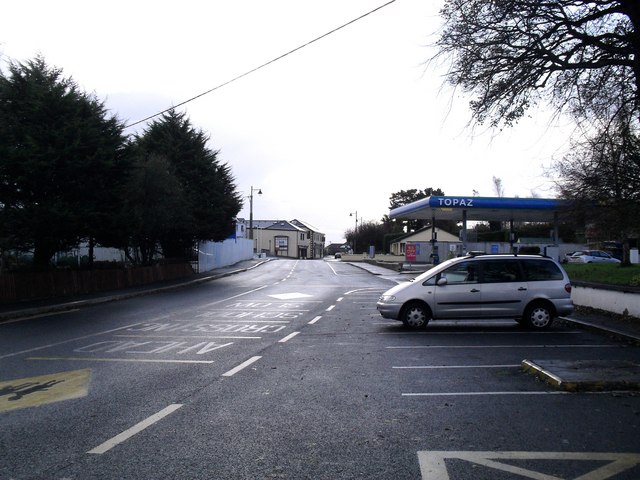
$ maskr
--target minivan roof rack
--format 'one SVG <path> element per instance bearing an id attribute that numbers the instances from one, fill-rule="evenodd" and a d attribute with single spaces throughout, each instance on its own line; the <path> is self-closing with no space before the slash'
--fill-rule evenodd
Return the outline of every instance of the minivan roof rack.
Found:
<path id="1" fill-rule="evenodd" d="M 522 254 L 517 252 L 509 253 L 488 253 L 484 251 L 470 251 L 466 253 L 466 257 L 473 257 L 487 255 L 492 255 L 497 256 L 501 255 L 506 256 L 514 256 L 525 255 L 536 256 L 546 258 L 552 258 L 548 256 L 541 253 L 535 254 L 534 253 L 528 254 Z"/>

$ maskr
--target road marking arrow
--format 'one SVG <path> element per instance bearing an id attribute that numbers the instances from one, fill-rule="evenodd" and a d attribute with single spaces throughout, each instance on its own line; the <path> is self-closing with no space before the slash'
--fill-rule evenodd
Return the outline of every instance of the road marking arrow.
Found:
<path id="1" fill-rule="evenodd" d="M 574 480 L 604 480 L 634 467 L 640 463 L 640 454 L 634 453 L 563 452 L 538 452 L 516 451 L 507 452 L 475 451 L 419 451 L 418 455 L 422 478 L 426 480 L 450 480 L 445 460 L 449 459 L 466 461 L 476 465 L 480 465 L 500 471 L 535 480 L 563 480 L 563 478 L 533 470 L 516 466 L 502 462 L 517 460 L 542 460 L 563 461 L 608 462 L 603 465 L 573 479 Z"/>

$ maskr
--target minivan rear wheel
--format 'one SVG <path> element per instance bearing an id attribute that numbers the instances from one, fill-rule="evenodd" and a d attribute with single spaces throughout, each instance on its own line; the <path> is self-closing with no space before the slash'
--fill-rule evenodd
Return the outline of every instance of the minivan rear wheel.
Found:
<path id="1" fill-rule="evenodd" d="M 404 325 L 409 328 L 418 329 L 426 327 L 432 315 L 428 306 L 420 302 L 415 301 L 407 304 L 402 310 L 401 319 Z"/>
<path id="2" fill-rule="evenodd" d="M 543 302 L 535 302 L 528 306 L 524 313 L 523 322 L 528 327 L 535 329 L 545 329 L 549 327 L 553 321 L 554 313 L 551 307 L 547 304 Z"/>

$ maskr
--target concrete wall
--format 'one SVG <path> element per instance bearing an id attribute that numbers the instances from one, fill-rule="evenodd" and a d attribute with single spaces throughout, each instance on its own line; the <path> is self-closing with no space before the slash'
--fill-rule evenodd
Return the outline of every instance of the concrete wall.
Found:
<path id="1" fill-rule="evenodd" d="M 583 306 L 620 314 L 624 314 L 640 318 L 640 291 L 628 291 L 631 289 L 615 289 L 572 284 L 572 290 L 571 297 L 575 306 Z"/>

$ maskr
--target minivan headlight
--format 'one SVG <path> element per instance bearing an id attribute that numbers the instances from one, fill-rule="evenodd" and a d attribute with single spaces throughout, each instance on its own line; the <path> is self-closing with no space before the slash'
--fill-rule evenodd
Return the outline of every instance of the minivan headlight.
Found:
<path id="1" fill-rule="evenodd" d="M 379 300 L 380 302 L 385 303 L 391 302 L 395 300 L 396 297 L 393 295 L 382 295 Z"/>

